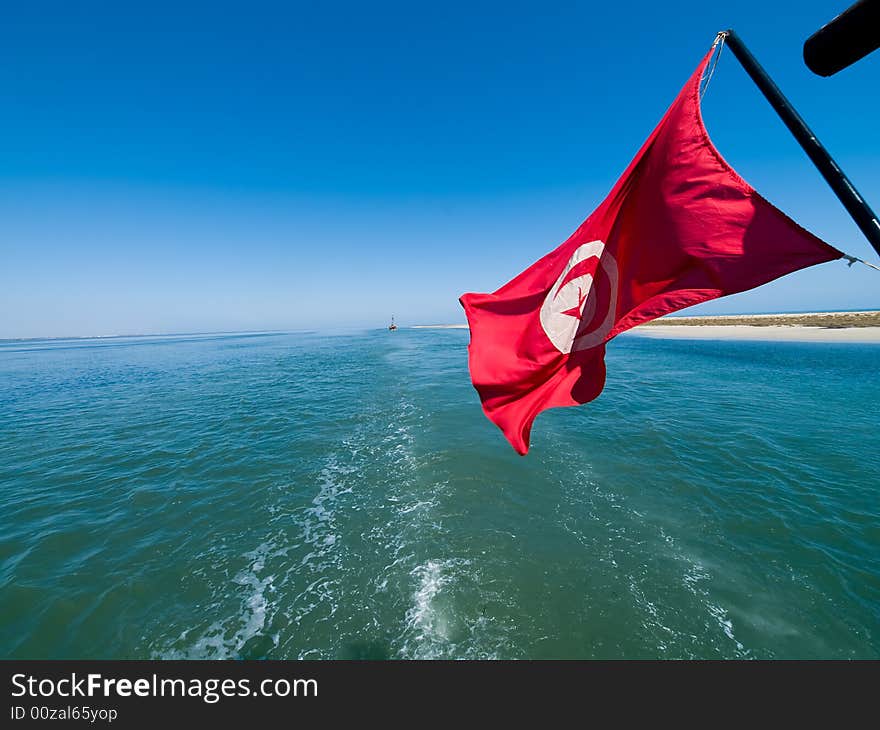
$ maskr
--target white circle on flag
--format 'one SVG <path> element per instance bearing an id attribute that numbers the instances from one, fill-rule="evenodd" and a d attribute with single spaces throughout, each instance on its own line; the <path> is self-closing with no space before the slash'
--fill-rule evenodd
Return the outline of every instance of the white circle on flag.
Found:
<path id="1" fill-rule="evenodd" d="M 602 343 L 614 324 L 618 278 L 617 263 L 602 241 L 596 240 L 581 245 L 574 251 L 560 275 L 548 293 L 540 310 L 541 325 L 554 347 L 564 354 L 594 347 Z M 597 258 L 610 284 L 608 294 L 610 301 L 598 303 L 599 289 L 593 286 L 595 277 L 583 266 L 583 274 L 574 269 L 591 258 Z M 589 331 L 579 331 L 582 323 L 590 323 L 600 306 L 606 309 L 606 315 L 599 324 Z"/>

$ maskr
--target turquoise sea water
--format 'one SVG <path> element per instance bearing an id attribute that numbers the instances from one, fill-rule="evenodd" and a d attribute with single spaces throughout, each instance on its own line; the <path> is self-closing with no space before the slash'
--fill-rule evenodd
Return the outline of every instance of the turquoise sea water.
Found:
<path id="1" fill-rule="evenodd" d="M 589 406 L 550 411 L 537 418 L 530 456 L 519 458 L 482 414 L 466 371 L 467 330 L 396 331 L 0 342 L 0 656 L 36 658 L 394 658 L 879 657 L 880 643 L 880 346 L 671 340 L 623 336 L 608 348 L 608 384 L 602 396 Z"/>

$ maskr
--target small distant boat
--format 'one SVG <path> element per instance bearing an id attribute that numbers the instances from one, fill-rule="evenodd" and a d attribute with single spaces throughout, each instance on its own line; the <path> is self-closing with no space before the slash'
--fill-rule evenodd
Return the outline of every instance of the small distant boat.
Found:
<path id="1" fill-rule="evenodd" d="M 390 327 L 389 325 L 388 329 L 391 331 L 394 331 L 398 329 L 398 328 L 394 321 L 394 317 L 392 315 Z"/>

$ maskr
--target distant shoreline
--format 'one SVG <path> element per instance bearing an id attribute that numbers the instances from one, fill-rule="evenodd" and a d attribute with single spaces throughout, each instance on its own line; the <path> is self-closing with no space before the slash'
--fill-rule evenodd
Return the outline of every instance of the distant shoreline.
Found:
<path id="1" fill-rule="evenodd" d="M 467 329 L 470 327 L 466 324 L 434 324 L 432 325 L 412 325 L 408 328 L 413 329 Z"/>
<path id="2" fill-rule="evenodd" d="M 851 312 L 823 312 L 799 313 L 683 316 L 667 316 L 647 323 L 625 333 L 640 336 L 681 339 L 723 339 L 775 341 L 880 343 L 880 310 Z M 445 324 L 441 325 L 414 325 L 413 329 L 468 329 L 467 324 Z"/>
<path id="3" fill-rule="evenodd" d="M 784 327 L 849 328 L 867 328 L 880 327 L 880 311 L 876 310 L 851 312 L 826 312 L 775 314 L 753 314 L 702 316 L 668 316 L 646 323 L 641 327 L 723 326 Z"/>

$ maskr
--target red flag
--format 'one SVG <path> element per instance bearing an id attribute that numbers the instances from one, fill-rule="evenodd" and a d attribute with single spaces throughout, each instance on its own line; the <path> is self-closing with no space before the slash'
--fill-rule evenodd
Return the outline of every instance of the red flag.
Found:
<path id="1" fill-rule="evenodd" d="M 460 298 L 470 325 L 469 369 L 487 417 L 500 428 L 519 454 L 527 453 L 531 426 L 538 413 L 547 408 L 587 403 L 599 395 L 605 384 L 604 345 L 617 334 L 654 318 L 711 299 L 753 288 L 796 270 L 842 257 L 841 253 L 795 223 L 756 192 L 723 159 L 709 139 L 700 113 L 700 81 L 712 55 L 710 50 L 608 196 L 567 241 L 492 294 L 466 294 Z"/>

